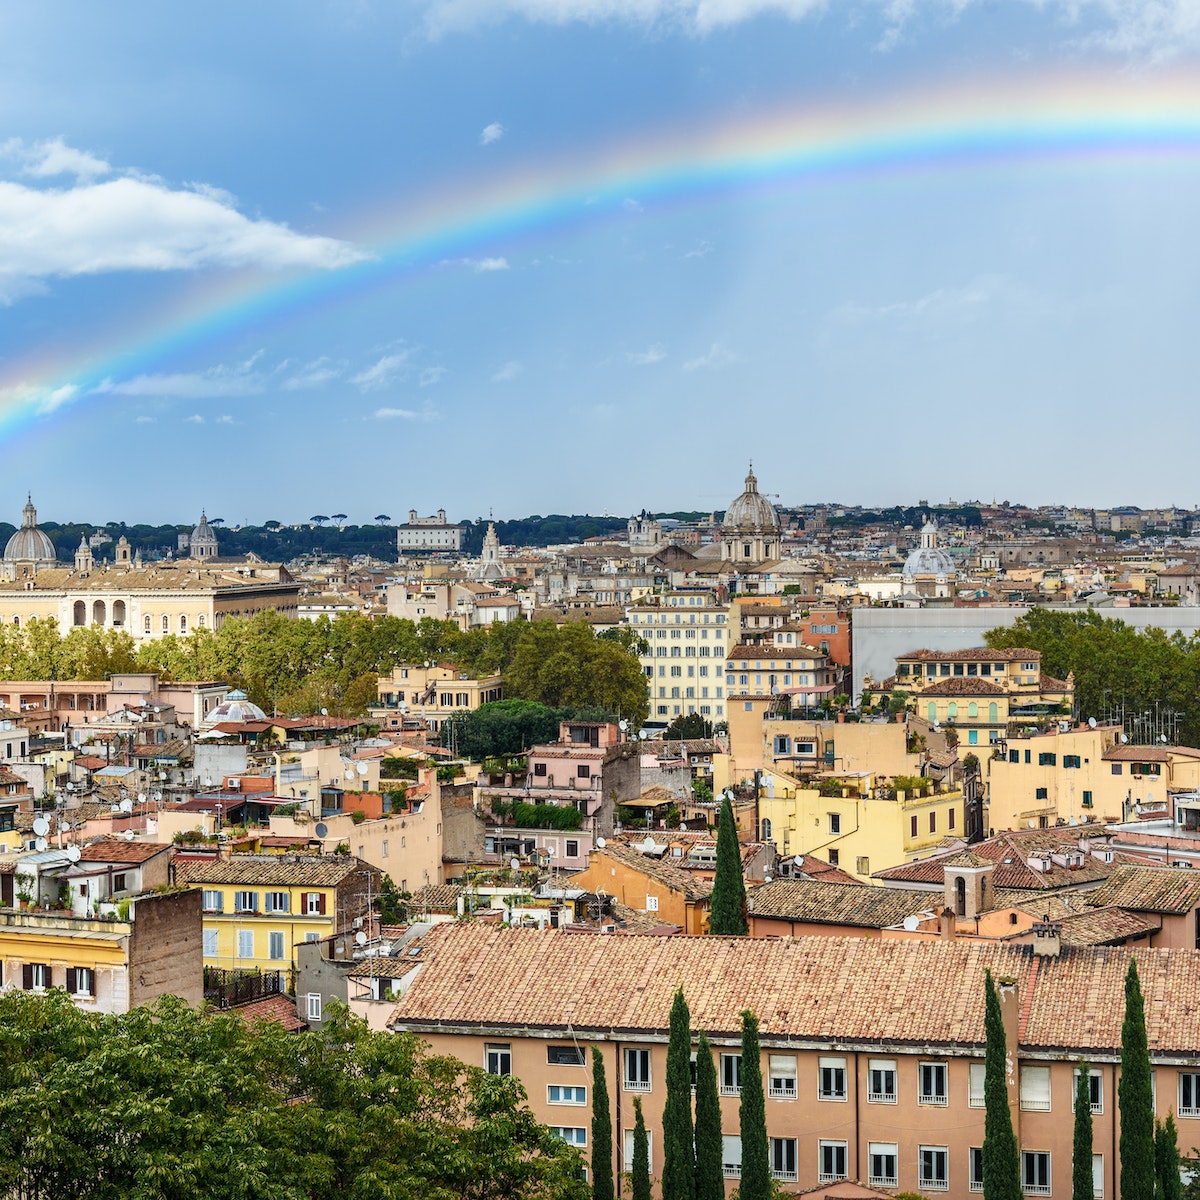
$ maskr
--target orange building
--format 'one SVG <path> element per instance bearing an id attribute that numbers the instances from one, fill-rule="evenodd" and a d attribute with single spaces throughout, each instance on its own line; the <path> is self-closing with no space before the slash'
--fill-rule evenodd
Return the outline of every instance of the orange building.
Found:
<path id="1" fill-rule="evenodd" d="M 707 931 L 712 881 L 709 875 L 642 854 L 638 850 L 611 841 L 603 848 L 593 848 L 587 868 L 572 877 L 571 885 L 593 893 L 605 893 L 628 907 L 655 915 L 665 924 L 677 925 L 686 933 L 702 934 Z"/>

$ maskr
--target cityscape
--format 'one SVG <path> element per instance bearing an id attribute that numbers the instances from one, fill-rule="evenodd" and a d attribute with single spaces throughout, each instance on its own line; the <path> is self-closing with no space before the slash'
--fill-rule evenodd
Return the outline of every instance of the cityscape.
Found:
<path id="1" fill-rule="evenodd" d="M 967 1200 L 1200 1200 L 1200 498 L 1194 486 L 1200 19 L 1191 0 L 423 0 L 97 7 L 0 3 L 0 1200 Z"/>

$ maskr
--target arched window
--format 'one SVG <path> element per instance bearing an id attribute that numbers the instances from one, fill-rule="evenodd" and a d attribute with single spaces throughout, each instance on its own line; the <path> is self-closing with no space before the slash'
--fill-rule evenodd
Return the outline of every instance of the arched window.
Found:
<path id="1" fill-rule="evenodd" d="M 928 704 L 927 716 L 930 723 L 936 722 L 937 718 L 937 707 L 935 701 L 930 701 Z"/>
<path id="2" fill-rule="evenodd" d="M 144 614 L 144 633 L 149 634 L 152 632 L 152 618 L 150 614 Z"/>
<path id="3" fill-rule="evenodd" d="M 206 615 L 202 613 L 197 615 L 197 626 L 200 628 L 204 628 L 206 625 Z"/>
<path id="4" fill-rule="evenodd" d="M 118 600 L 113 603 L 112 620 L 114 626 L 124 626 L 126 615 L 126 603 L 122 600 Z"/>
<path id="5" fill-rule="evenodd" d="M 968 705 L 968 717 L 974 719 L 978 717 L 978 706 L 977 702 L 971 701 Z"/>
<path id="6" fill-rule="evenodd" d="M 772 825 L 769 818 L 763 818 L 761 822 L 761 841 L 766 842 L 770 842 L 772 837 Z"/>
<path id="7" fill-rule="evenodd" d="M 965 917 L 966 900 L 965 881 L 964 877 L 958 876 L 955 880 L 955 907 L 956 915 L 960 917 Z"/>
<path id="8" fill-rule="evenodd" d="M 947 714 L 947 720 L 954 720 L 957 716 L 957 703 L 952 701 L 948 703 Z"/>
<path id="9" fill-rule="evenodd" d="M 998 723 L 998 704 L 992 701 L 989 705 L 988 719 L 990 724 L 994 724 Z"/>
<path id="10" fill-rule="evenodd" d="M 181 614 L 179 618 L 179 626 L 181 634 L 186 634 L 188 627 L 188 620 L 186 614 Z"/>
<path id="11" fill-rule="evenodd" d="M 163 634 L 169 633 L 169 614 L 163 614 L 161 620 L 161 629 Z"/>
<path id="12" fill-rule="evenodd" d="M 84 626 L 87 622 L 87 609 L 86 602 L 79 600 L 74 603 L 73 610 L 73 624 L 76 626 Z"/>
<path id="13" fill-rule="evenodd" d="M 21 623 L 20 616 L 16 614 L 13 618 L 13 624 L 19 627 Z"/>
<path id="14" fill-rule="evenodd" d="M 92 624 L 104 625 L 106 621 L 106 607 L 105 602 L 98 600 L 93 603 L 92 610 Z"/>

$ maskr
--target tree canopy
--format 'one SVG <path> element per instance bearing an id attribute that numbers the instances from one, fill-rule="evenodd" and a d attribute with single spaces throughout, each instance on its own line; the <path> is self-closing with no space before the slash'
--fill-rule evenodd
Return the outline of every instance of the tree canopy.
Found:
<path id="1" fill-rule="evenodd" d="M 17 990 L 0 996 L 0 1194 L 26 1200 L 71 1196 L 86 1200 L 341 1200 L 408 1200 L 417 1195 L 442 1200 L 587 1200 L 580 1155 L 532 1117 L 519 1082 L 426 1053 L 415 1037 L 375 1032 L 335 1004 L 320 1031 L 288 1035 L 277 1022 L 248 1023 L 235 1014 L 205 1014 L 170 996 L 117 1017 L 83 1013 L 60 990 L 38 996 Z"/>

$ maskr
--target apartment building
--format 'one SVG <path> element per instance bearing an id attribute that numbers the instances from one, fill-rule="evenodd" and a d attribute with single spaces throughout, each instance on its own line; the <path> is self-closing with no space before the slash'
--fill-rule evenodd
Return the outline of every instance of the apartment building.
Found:
<path id="1" fill-rule="evenodd" d="M 731 641 L 730 605 L 718 603 L 712 592 L 678 591 L 655 596 L 626 609 L 625 622 L 646 644 L 639 658 L 649 691 L 650 709 L 647 726 L 662 727 L 678 716 L 698 714 L 717 723 L 726 717 L 724 671 L 727 649 Z"/>
<path id="2" fill-rule="evenodd" d="M 462 711 L 474 711 L 482 705 L 503 699 L 503 680 L 499 674 L 477 678 L 446 664 L 406 664 L 393 668 L 390 676 L 380 679 L 377 684 L 378 703 L 369 709 L 370 718 L 385 728 L 402 729 L 405 718 L 417 718 L 425 721 L 433 732 L 440 730 L 441 723 L 454 713 Z"/>
<path id="3" fill-rule="evenodd" d="M 726 1187 L 737 1188 L 741 1167 L 738 1110 L 741 1076 L 739 1013 L 748 1007 L 758 1015 L 772 1172 L 780 1182 L 802 1191 L 846 1179 L 899 1191 L 962 1196 L 982 1191 L 981 1155 L 984 1133 L 984 969 L 998 981 L 1011 1062 L 1009 1097 L 1026 1195 L 1066 1199 L 1071 1195 L 1072 1108 L 1078 1062 L 1089 1062 L 1094 1141 L 1093 1186 L 1095 1197 L 1119 1196 L 1117 1087 L 1119 1082 L 1123 981 L 1132 952 L 1116 948 L 1062 948 L 1053 925 L 1041 924 L 1032 945 L 863 938 L 753 939 L 528 931 L 471 925 L 444 926 L 425 941 L 424 961 L 392 1016 L 390 1028 L 423 1036 L 435 1051 L 523 1081 L 535 1115 L 587 1155 L 590 1141 L 590 1047 L 602 1051 L 613 1096 L 615 1169 L 628 1172 L 632 1160 L 633 1097 L 641 1097 L 649 1133 L 651 1175 L 660 1174 L 669 1013 L 673 991 L 681 985 L 690 1002 L 693 1031 L 706 1030 L 718 1062 Z M 1184 1146 L 1200 1135 L 1200 1055 L 1193 1014 L 1185 1003 L 1146 1006 L 1157 1116 L 1174 1111 Z M 1186 997 L 1200 991 L 1200 951 L 1147 949 L 1135 952 L 1145 994 Z"/>

